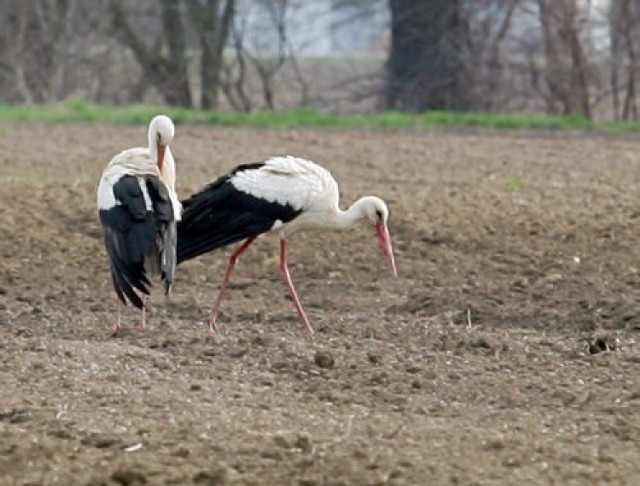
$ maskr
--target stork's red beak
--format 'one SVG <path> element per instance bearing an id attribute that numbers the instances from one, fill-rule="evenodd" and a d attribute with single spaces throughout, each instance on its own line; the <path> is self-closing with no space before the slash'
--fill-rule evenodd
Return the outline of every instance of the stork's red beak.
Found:
<path id="1" fill-rule="evenodd" d="M 377 236 L 381 245 L 383 249 L 384 254 L 388 261 L 390 265 L 391 270 L 394 276 L 397 276 L 397 271 L 394 258 L 391 240 L 388 229 L 386 224 L 381 222 L 375 225 L 376 231 Z"/>
<path id="2" fill-rule="evenodd" d="M 157 144 L 157 164 L 160 171 L 162 171 L 164 160 L 164 158 L 166 147 L 165 145 Z"/>

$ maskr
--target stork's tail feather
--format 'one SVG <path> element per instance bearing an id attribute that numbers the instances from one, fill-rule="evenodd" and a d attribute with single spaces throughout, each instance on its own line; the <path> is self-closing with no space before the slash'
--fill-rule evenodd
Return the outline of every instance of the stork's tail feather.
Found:
<path id="1" fill-rule="evenodd" d="M 139 265 L 140 268 L 134 269 L 130 266 L 121 265 L 112 259 L 111 262 L 112 267 L 111 272 L 113 285 L 117 295 L 121 302 L 126 305 L 128 301 L 141 310 L 144 306 L 143 301 L 136 291 L 136 290 L 148 296 L 149 292 L 148 287 L 150 283 L 145 275 L 143 266 Z"/>
<path id="2" fill-rule="evenodd" d="M 150 284 L 145 266 L 148 261 L 147 257 L 153 250 L 153 245 L 156 223 L 150 218 L 146 218 L 130 226 L 128 232 L 115 231 L 113 226 L 105 226 L 105 244 L 109 258 L 113 284 L 119 299 L 126 305 L 128 300 L 136 307 L 142 309 L 144 305 L 139 293 L 148 295 Z M 106 219 L 106 215 L 101 215 Z"/>
<path id="3" fill-rule="evenodd" d="M 176 271 L 177 261 L 177 230 L 176 223 L 172 222 L 168 226 L 163 236 L 162 246 L 163 250 L 160 254 L 160 263 L 161 277 L 164 285 L 165 295 L 169 295 L 172 289 Z"/>

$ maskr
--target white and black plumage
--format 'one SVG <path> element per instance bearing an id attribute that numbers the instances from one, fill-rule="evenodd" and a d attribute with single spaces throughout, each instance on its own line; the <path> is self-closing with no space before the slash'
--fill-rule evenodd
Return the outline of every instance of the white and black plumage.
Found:
<path id="1" fill-rule="evenodd" d="M 290 294 L 300 319 L 310 333 L 313 329 L 302 307 L 290 277 L 287 262 L 287 238 L 296 231 L 306 229 L 347 229 L 364 218 L 375 224 L 377 235 L 394 276 L 396 271 L 391 242 L 387 226 L 388 209 L 383 200 L 374 196 L 367 196 L 358 200 L 345 211 L 339 208 L 339 192 L 337 182 L 326 169 L 311 161 L 291 156 L 273 157 L 261 163 L 241 165 L 210 184 L 183 202 L 184 212 L 178 226 L 178 244 L 177 257 L 179 263 L 241 240 L 245 240 L 232 255 L 217 298 L 207 323 L 215 329 L 218 310 L 238 258 L 259 235 L 276 229 L 280 237 L 280 268 L 282 278 Z"/>
<path id="2" fill-rule="evenodd" d="M 112 331 L 112 336 L 117 335 L 122 328 L 120 320 L 120 305 L 130 303 L 142 310 L 141 328 L 145 327 L 146 309 L 146 297 L 149 293 L 150 274 L 158 274 L 163 281 L 166 295 L 170 292 L 174 280 L 176 265 L 176 223 L 180 218 L 181 206 L 175 191 L 175 163 L 169 146 L 174 136 L 174 125 L 170 118 L 160 114 L 152 119 L 148 128 L 148 147 L 139 147 L 123 151 L 111 159 L 101 176 L 97 193 L 97 201 L 99 216 L 104 232 L 104 241 L 107 252 L 113 285 L 119 300 L 117 323 Z"/>

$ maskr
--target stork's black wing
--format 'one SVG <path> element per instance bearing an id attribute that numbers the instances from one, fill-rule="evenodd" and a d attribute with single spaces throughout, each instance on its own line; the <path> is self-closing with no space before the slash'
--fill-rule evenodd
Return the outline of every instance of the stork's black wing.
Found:
<path id="1" fill-rule="evenodd" d="M 143 176 L 125 175 L 113 185 L 113 193 L 118 204 L 108 209 L 101 208 L 99 212 L 104 231 L 104 240 L 109 260 L 114 288 L 121 301 L 126 304 L 128 299 L 135 307 L 142 308 L 144 304 L 138 293 L 149 294 L 149 284 L 148 271 L 159 271 L 165 284 L 165 292 L 169 292 L 175 274 L 176 256 L 176 230 L 172 206 L 167 189 L 156 176 Z M 145 185 L 151 201 L 151 208 L 147 208 L 147 204 L 139 181 L 139 177 Z"/>
<path id="2" fill-rule="evenodd" d="M 184 212 L 177 226 L 178 232 L 177 259 L 178 263 L 197 257 L 203 254 L 250 237 L 256 236 L 270 230 L 276 221 L 289 222 L 302 212 L 290 206 L 272 202 L 239 190 L 231 182 L 234 175 L 243 170 L 258 170 L 264 165 L 263 163 L 239 165 L 235 170 L 221 177 L 182 202 Z"/>

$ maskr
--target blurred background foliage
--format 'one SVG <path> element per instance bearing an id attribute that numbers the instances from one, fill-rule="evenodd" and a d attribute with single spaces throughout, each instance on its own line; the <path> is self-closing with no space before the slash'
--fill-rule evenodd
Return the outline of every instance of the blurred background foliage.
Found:
<path id="1" fill-rule="evenodd" d="M 637 93 L 640 41 L 639 0 L 5 0 L 0 3 L 0 103 L 7 105 L 33 105 L 71 99 L 107 105 L 151 104 L 198 109 L 249 113 L 257 111 L 311 108 L 326 114 L 368 114 L 384 111 L 419 113 L 430 111 L 570 115 L 586 119 L 619 120 L 638 119 Z"/>

